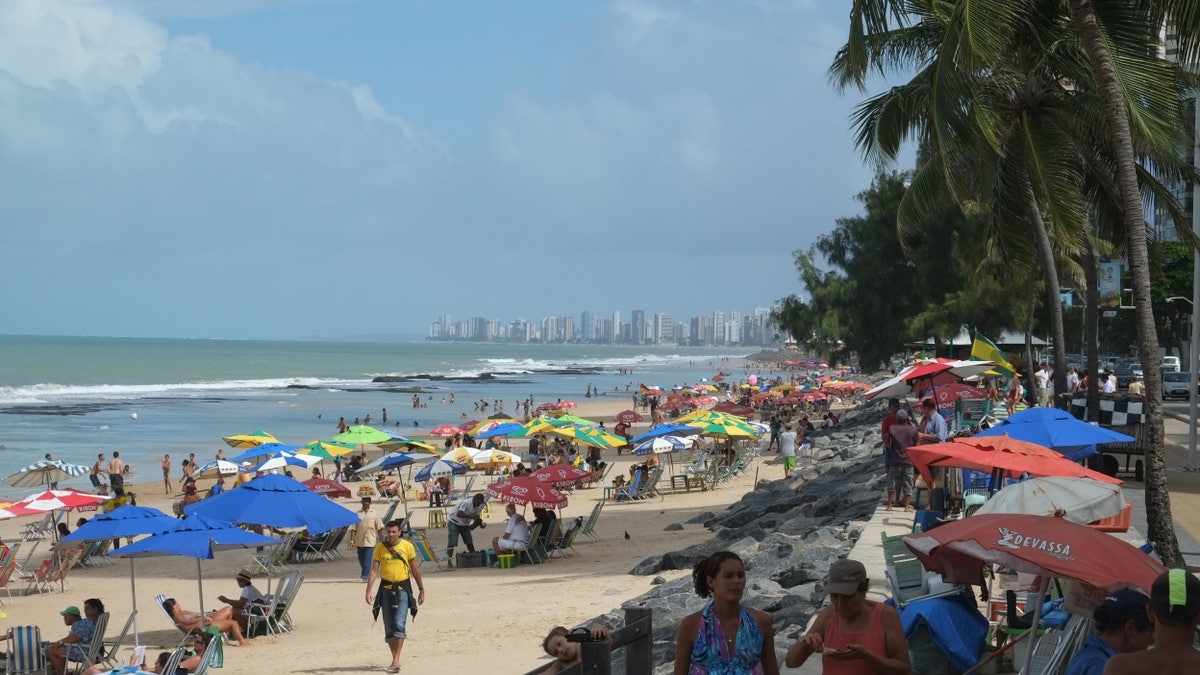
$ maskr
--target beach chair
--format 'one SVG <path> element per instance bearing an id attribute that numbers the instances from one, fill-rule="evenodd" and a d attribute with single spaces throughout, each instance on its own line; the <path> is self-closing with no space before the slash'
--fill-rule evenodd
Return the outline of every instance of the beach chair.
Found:
<path id="1" fill-rule="evenodd" d="M 633 498 L 640 500 L 648 499 L 658 496 L 661 500 L 663 496 L 657 489 L 657 485 L 663 473 L 663 469 L 659 467 L 651 470 L 647 478 L 635 493 Z"/>
<path id="2" fill-rule="evenodd" d="M 690 466 L 685 467 L 679 474 L 676 474 L 671 477 L 671 484 L 672 490 L 676 490 L 679 482 L 682 482 L 684 489 L 689 492 L 694 486 L 698 486 L 703 491 L 705 488 L 705 483 L 702 475 L 704 470 L 708 455 L 707 451 L 701 451 Z"/>
<path id="3" fill-rule="evenodd" d="M 165 595 L 160 594 L 155 597 L 155 602 L 171 624 L 175 626 L 183 635 L 181 642 L 181 646 L 192 636 L 196 633 L 195 629 L 187 628 L 177 623 L 172 615 L 167 610 L 164 605 L 167 599 Z"/>
<path id="4" fill-rule="evenodd" d="M 422 561 L 435 563 L 435 569 L 444 569 L 443 564 L 449 560 L 449 556 L 445 554 L 438 556 L 428 542 L 425 530 L 410 530 L 409 537 Z"/>
<path id="5" fill-rule="evenodd" d="M 16 561 L 11 561 L 0 570 L 0 590 L 3 590 L 9 601 L 0 600 L 0 606 L 8 606 L 12 601 L 10 584 L 13 576 L 17 569 Z"/>
<path id="6" fill-rule="evenodd" d="M 57 511 L 44 514 L 43 518 L 28 525 L 21 532 L 21 537 L 22 541 L 31 541 L 44 539 L 56 525 L 56 519 Z"/>
<path id="7" fill-rule="evenodd" d="M 579 532 L 582 528 L 583 520 L 580 516 L 573 520 L 572 525 L 562 532 L 553 542 L 549 543 L 546 547 L 548 558 L 553 558 L 556 551 L 559 552 L 562 558 L 568 557 L 566 552 L 568 549 L 574 552 L 572 545 Z"/>
<path id="8" fill-rule="evenodd" d="M 640 470 L 635 472 L 633 481 L 628 485 L 618 489 L 614 493 L 613 498 L 617 501 L 631 501 L 635 499 L 641 484 L 644 471 Z"/>
<path id="9" fill-rule="evenodd" d="M 6 662 L 6 675 L 24 675 L 41 674 L 45 672 L 47 665 L 41 645 L 41 638 L 40 629 L 36 626 L 13 626 Z"/>
<path id="10" fill-rule="evenodd" d="M 476 476 L 470 476 L 461 490 L 453 491 L 448 495 L 447 502 L 452 504 L 467 497 L 472 489 L 476 479 Z"/>
<path id="11" fill-rule="evenodd" d="M 95 665 L 100 658 L 103 650 L 104 636 L 110 616 L 110 612 L 104 612 L 97 617 L 91 643 L 89 644 L 82 660 L 77 661 L 68 659 L 68 664 L 76 664 L 73 672 L 77 674 Z"/>
<path id="12" fill-rule="evenodd" d="M 137 614 L 135 609 L 128 617 L 121 632 L 116 639 L 104 639 L 103 644 L 99 656 L 100 662 L 117 670 L 122 664 L 118 664 L 117 657 L 119 650 L 123 647 L 133 625 Z M 168 671 L 164 670 L 164 672 L 174 672 Z"/>
<path id="13" fill-rule="evenodd" d="M 22 594 L 30 594 L 41 589 L 50 571 L 51 565 L 54 563 L 52 558 L 44 559 L 35 573 L 23 575 L 23 579 L 26 583 L 26 587 Z"/>
<path id="14" fill-rule="evenodd" d="M 598 542 L 602 539 L 595 533 L 594 529 L 606 500 L 598 500 L 588 518 L 585 522 L 579 534 L 592 542 Z"/>
<path id="15" fill-rule="evenodd" d="M 885 574 L 896 605 L 901 609 L 913 601 L 954 595 L 963 592 L 964 587 L 960 585 L 949 585 L 945 588 L 935 591 L 931 590 L 927 579 L 926 570 L 921 562 L 902 541 L 905 535 L 889 536 L 881 532 L 886 569 Z"/>
<path id="16" fill-rule="evenodd" d="M 265 547 L 262 553 L 253 555 L 250 562 L 241 570 L 253 576 L 260 573 L 270 577 L 278 577 L 286 575 L 294 570 L 288 560 L 291 555 L 293 547 L 300 534 L 299 532 L 292 532 L 284 536 L 281 544 Z"/>
<path id="17" fill-rule="evenodd" d="M 536 542 L 541 538 L 544 526 L 541 522 L 532 526 L 530 532 L 530 540 L 525 549 L 517 552 L 518 559 L 533 564 L 544 562 L 545 558 L 539 555 Z"/>
<path id="18" fill-rule="evenodd" d="M 183 647 L 178 647 L 172 652 L 163 668 L 161 672 L 166 674 L 175 673 L 178 671 L 179 665 L 182 661 L 187 649 Z"/>
<path id="19" fill-rule="evenodd" d="M 287 610 L 291 601 L 295 596 L 303 577 L 298 569 L 290 575 L 287 580 L 281 583 L 278 593 L 271 597 L 268 604 L 262 608 L 261 612 L 255 612 L 247 614 L 248 636 L 258 636 L 264 633 L 275 634 L 281 634 L 290 630 L 289 620 Z"/>
<path id="20" fill-rule="evenodd" d="M 289 586 L 281 596 L 282 602 L 278 619 L 280 628 L 284 632 L 289 632 L 295 630 L 295 623 L 291 616 L 290 611 L 304 581 L 305 577 L 297 572 L 290 580 Z"/>
<path id="21" fill-rule="evenodd" d="M 40 540 L 34 540 L 32 543 L 20 542 L 12 548 L 14 548 L 13 559 L 17 561 L 17 573 L 23 576 L 30 573 L 30 561 L 40 545 Z M 21 555 L 17 556 L 15 552 L 18 549 L 22 551 Z"/>
<path id="22" fill-rule="evenodd" d="M 197 668 L 191 675 L 205 675 L 210 667 L 219 668 L 223 666 L 223 656 L 224 640 L 218 631 L 209 643 L 201 662 Z M 213 632 L 217 629 L 212 628 Z"/>
<path id="23" fill-rule="evenodd" d="M 78 563 L 83 553 L 83 549 L 77 548 L 72 550 L 62 552 L 55 557 L 56 564 L 52 565 L 50 570 L 42 584 L 42 588 L 38 588 L 40 592 L 49 592 L 53 590 L 53 585 L 58 582 L 60 591 L 65 591 L 65 587 L 75 588 L 66 578 Z"/>
<path id="24" fill-rule="evenodd" d="M 386 525 L 389 522 L 393 519 L 396 512 L 401 502 L 397 501 L 391 504 L 389 508 L 385 513 L 381 521 Z"/>

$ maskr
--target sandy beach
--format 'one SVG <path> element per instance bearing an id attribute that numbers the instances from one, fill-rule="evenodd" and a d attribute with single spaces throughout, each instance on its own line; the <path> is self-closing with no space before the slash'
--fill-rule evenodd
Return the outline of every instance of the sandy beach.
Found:
<path id="1" fill-rule="evenodd" d="M 669 523 L 682 523 L 703 511 L 718 511 L 753 487 L 756 470 L 765 477 L 779 478 L 783 468 L 759 461 L 738 479 L 715 491 L 668 494 L 664 500 L 606 504 L 596 530 L 603 542 L 575 542 L 577 555 L 509 570 L 485 568 L 437 571 L 431 563 L 423 566 L 428 598 L 415 621 L 411 621 L 403 656 L 404 672 L 457 674 L 465 666 L 487 666 L 487 672 L 522 673 L 544 664 L 539 642 L 551 625 L 573 625 L 605 612 L 648 590 L 652 577 L 629 577 L 628 570 L 645 557 L 700 542 L 711 536 L 701 525 L 684 525 L 683 531 L 663 531 Z M 286 635 L 255 638 L 249 647 L 228 647 L 224 671 L 232 673 L 294 672 L 310 673 L 379 672 L 389 663 L 381 626 L 373 623 L 352 553 L 342 560 L 301 564 L 306 579 L 292 611 L 298 629 Z M 114 559 L 115 565 L 73 569 L 69 579 L 74 588 L 40 595 L 20 596 L 21 582 L 10 582 L 15 598 L 7 609 L 9 625 L 40 625 L 45 640 L 56 640 L 67 633 L 57 612 L 90 597 L 102 598 L 112 615 L 108 634 L 115 637 L 132 609 L 128 560 Z M 195 559 L 165 557 L 136 560 L 140 637 L 150 653 L 177 645 L 181 636 L 152 600 L 158 592 L 178 599 L 190 611 L 198 604 Z M 201 563 L 206 609 L 218 605 L 217 596 L 237 594 L 234 577 L 254 552 L 240 550 L 223 552 Z M 612 425 L 614 415 L 627 406 L 627 401 L 582 401 L 576 414 Z M 170 512 L 175 496 L 164 496 L 161 481 L 133 485 L 140 504 Z M 587 516 L 603 494 L 599 486 L 572 493 L 563 517 Z M 477 544 L 503 530 L 503 508 L 492 508 L 487 530 L 476 531 Z M 30 517 L 0 523 L 0 534 L 11 543 Z M 605 460 L 618 463 L 614 473 L 625 469 L 635 458 L 606 451 Z M 431 529 L 428 536 L 433 547 L 445 549 L 446 529 Z M 428 508 L 413 508 L 413 526 L 420 529 L 428 523 Z M 48 554 L 49 542 L 42 542 L 34 561 Z M 354 511 L 359 507 L 356 499 L 341 502 Z M 265 592 L 265 577 L 255 582 Z M 390 505 L 376 502 L 381 513 Z M 667 579 L 684 572 L 665 572 Z M 487 484 L 479 477 L 476 488 Z"/>

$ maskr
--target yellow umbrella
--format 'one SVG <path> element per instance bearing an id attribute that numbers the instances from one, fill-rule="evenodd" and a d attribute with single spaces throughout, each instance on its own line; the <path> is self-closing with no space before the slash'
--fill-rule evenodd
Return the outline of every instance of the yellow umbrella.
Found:
<path id="1" fill-rule="evenodd" d="M 464 446 L 458 446 L 448 451 L 443 455 L 442 459 L 468 465 L 473 465 L 472 460 L 472 451 L 477 450 L 476 448 L 468 448 Z"/>
<path id="2" fill-rule="evenodd" d="M 223 440 L 233 448 L 252 448 L 265 443 L 278 443 L 279 441 L 272 435 L 262 430 L 259 430 L 246 434 L 235 435 L 227 437 L 223 437 Z"/>
<path id="3" fill-rule="evenodd" d="M 471 460 L 476 467 L 492 467 L 511 464 L 521 462 L 522 458 L 514 454 L 497 448 L 491 449 L 477 450 L 472 453 Z"/>
<path id="4" fill-rule="evenodd" d="M 355 451 L 357 446 L 349 444 L 328 441 L 314 440 L 297 451 L 297 454 L 304 454 L 318 456 L 326 458 L 340 457 Z"/>
<path id="5" fill-rule="evenodd" d="M 438 455 L 443 454 L 435 445 L 420 440 L 403 438 L 395 438 L 390 440 L 381 442 L 376 445 L 382 449 L 389 451 L 389 452 L 402 449 L 414 449 Z"/>
<path id="6" fill-rule="evenodd" d="M 504 418 L 489 418 L 482 421 L 475 425 L 468 433 L 472 436 L 477 436 L 478 434 L 505 423 L 520 424 L 518 420 L 506 417 Z"/>
<path id="7" fill-rule="evenodd" d="M 746 420 L 742 417 L 722 412 L 707 410 L 697 410 L 686 414 L 673 421 L 678 424 L 683 424 L 692 425 L 697 423 L 720 422 L 744 423 Z"/>
<path id="8" fill-rule="evenodd" d="M 557 435 L 592 446 L 602 448 L 616 448 L 624 446 L 627 442 L 624 438 L 610 434 L 595 427 L 572 425 L 573 426 L 553 427 L 547 430 L 548 433 Z"/>

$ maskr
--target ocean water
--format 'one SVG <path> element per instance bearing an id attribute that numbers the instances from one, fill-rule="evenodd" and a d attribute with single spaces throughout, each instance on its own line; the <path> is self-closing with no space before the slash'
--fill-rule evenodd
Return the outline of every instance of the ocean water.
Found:
<path id="1" fill-rule="evenodd" d="M 608 396 L 628 398 L 639 382 L 669 386 L 693 383 L 721 371 L 744 374 L 730 367 L 751 350 L 587 345 L 525 345 L 458 343 L 388 343 L 0 336 L 0 478 L 51 453 L 60 460 L 90 466 L 100 451 L 110 457 L 115 450 L 134 470 L 133 481 L 154 480 L 163 455 L 170 454 L 175 466 L 191 452 L 202 462 L 211 460 L 219 448 L 231 454 L 220 437 L 263 429 L 287 443 L 301 444 L 334 436 L 339 415 L 352 420 L 370 415 L 374 426 L 381 426 L 382 409 L 389 411 L 387 429 L 406 436 L 421 436 L 436 425 L 461 422 L 463 413 L 479 420 L 473 402 L 505 400 L 505 410 L 511 412 L 516 401 L 533 395 L 538 402 L 561 398 L 582 401 L 589 383 Z M 8 498 L 29 492 L 0 485 L 0 496 Z M 412 388 L 420 388 L 423 408 L 412 408 Z M 63 485 L 89 487 L 86 476 Z M 403 381 L 375 383 L 378 376 L 389 376 Z"/>

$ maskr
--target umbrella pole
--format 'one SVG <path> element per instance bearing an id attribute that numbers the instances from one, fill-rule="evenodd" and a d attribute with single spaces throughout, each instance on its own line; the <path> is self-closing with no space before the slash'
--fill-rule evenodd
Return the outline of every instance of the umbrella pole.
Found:
<path id="1" fill-rule="evenodd" d="M 134 636 L 135 640 L 134 645 L 136 647 L 140 645 L 140 640 L 137 619 L 136 585 L 135 580 L 134 563 L 132 557 L 129 558 L 130 570 L 131 592 L 132 608 Z"/>
<path id="2" fill-rule="evenodd" d="M 204 608 L 203 591 L 202 580 L 201 559 L 197 557 L 197 578 L 198 584 L 200 609 L 199 611 L 203 625 L 204 613 Z"/>
<path id="3" fill-rule="evenodd" d="M 1029 630 L 1032 634 L 1024 665 L 1020 671 L 1021 675 L 1031 675 L 1034 653 L 1038 643 L 1039 642 L 1037 632 L 1041 618 L 1045 595 L 1048 589 L 1050 579 L 1047 575 L 1043 577 L 1038 589 L 1032 624 Z"/>

